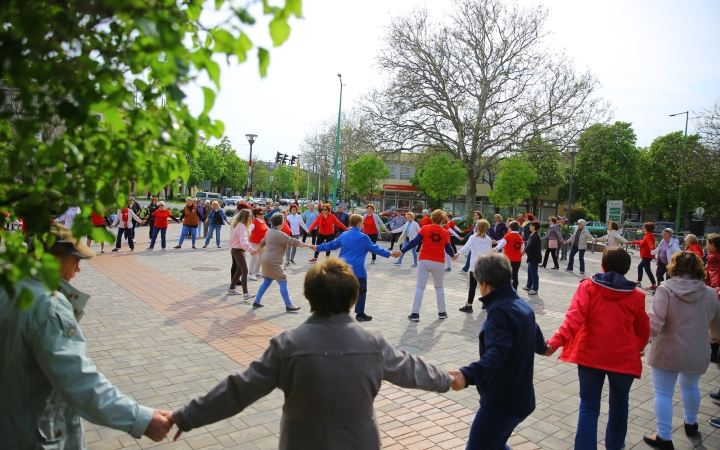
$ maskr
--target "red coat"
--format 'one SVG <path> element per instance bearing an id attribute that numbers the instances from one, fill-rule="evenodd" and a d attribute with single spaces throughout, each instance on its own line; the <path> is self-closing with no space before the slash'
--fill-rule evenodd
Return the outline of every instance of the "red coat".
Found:
<path id="1" fill-rule="evenodd" d="M 686 251 L 690 251 L 696 254 L 702 259 L 704 255 L 703 249 L 700 245 L 696 243 L 691 245 L 686 248 Z"/>
<path id="2" fill-rule="evenodd" d="M 651 232 L 647 232 L 642 240 L 637 240 L 630 242 L 635 245 L 640 245 L 640 254 L 641 258 L 647 258 L 652 259 L 656 258 L 650 253 L 655 249 L 655 237 Z"/>
<path id="3" fill-rule="evenodd" d="M 567 311 L 565 320 L 558 331 L 547 343 L 555 349 L 563 347 L 559 360 L 599 369 L 633 375 L 640 378 L 642 371 L 640 353 L 645 347 L 649 339 L 650 331 L 649 318 L 645 310 L 645 294 L 639 290 L 627 291 L 614 290 L 597 284 L 591 279 L 584 279 L 580 284 Z"/>
<path id="4" fill-rule="evenodd" d="M 421 228 L 425 226 L 433 224 L 432 223 L 432 221 L 430 217 L 429 216 L 427 217 L 423 217 L 420 222 L 420 224 L 419 224 Z"/>
<path id="5" fill-rule="evenodd" d="M 329 214 L 327 218 L 324 217 L 322 212 L 308 229 L 311 231 L 317 226 L 319 234 L 324 235 L 333 235 L 335 232 L 335 226 L 347 231 L 347 227 L 339 221 L 335 215 Z"/>
<path id="6" fill-rule="evenodd" d="M 720 286 L 720 250 L 715 252 L 708 254 L 705 270 L 706 268 L 707 275 L 704 281 L 708 286 L 716 288 Z"/>

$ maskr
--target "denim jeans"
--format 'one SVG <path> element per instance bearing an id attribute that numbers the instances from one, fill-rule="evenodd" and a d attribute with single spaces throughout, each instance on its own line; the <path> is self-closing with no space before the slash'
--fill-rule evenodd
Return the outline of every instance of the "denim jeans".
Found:
<path id="1" fill-rule="evenodd" d="M 468 272 L 470 264 L 472 252 L 471 251 L 467 253 L 466 262 L 465 264 L 461 270 L 465 272 Z"/>
<path id="2" fill-rule="evenodd" d="M 481 407 L 477 412 L 471 428 L 466 448 L 466 450 L 473 450 L 477 449 L 488 450 L 509 450 L 510 448 L 506 443 L 515 427 L 523 421 L 526 417 L 516 417 L 497 412 L 485 410 Z"/>
<path id="3" fill-rule="evenodd" d="M 627 431 L 629 403 L 629 392 L 635 377 L 629 374 L 624 374 L 578 365 L 578 373 L 580 388 L 580 408 L 574 449 L 579 450 L 597 450 L 598 436 L 598 418 L 600 413 L 603 384 L 607 376 L 609 383 L 609 408 L 605 439 L 606 450 L 620 450 L 624 444 Z"/>
<path id="4" fill-rule="evenodd" d="M 166 247 L 166 234 L 167 228 L 154 228 L 149 248 L 153 249 L 156 242 L 157 236 L 159 233 L 161 237 L 161 248 L 165 249 Z"/>
<path id="5" fill-rule="evenodd" d="M 672 437 L 673 397 L 676 382 L 679 380 L 685 423 L 691 425 L 697 423 L 697 417 L 699 410 L 701 399 L 698 382 L 702 375 L 698 374 L 692 374 L 672 372 L 653 367 L 652 370 L 652 377 L 654 388 L 654 407 L 656 415 L 658 436 L 663 439 L 670 440 Z"/>
<path id="6" fill-rule="evenodd" d="M 208 245 L 213 234 L 214 233 L 215 233 L 216 245 L 220 247 L 220 232 L 222 228 L 222 224 L 209 224 L 209 230 L 207 235 L 206 233 L 205 245 Z"/>
<path id="7" fill-rule="evenodd" d="M 656 285 L 656 281 L 651 269 L 651 263 L 653 260 L 653 258 L 643 258 L 638 266 L 638 274 L 637 281 L 642 281 L 643 277 L 643 269 L 648 276 L 648 277 L 652 285 Z"/>
<path id="8" fill-rule="evenodd" d="M 191 241 L 193 246 L 195 246 L 196 236 L 197 230 L 197 226 L 191 226 L 183 225 L 182 228 L 178 245 L 182 245 L 184 241 L 187 232 L 188 233 L 189 232 L 191 236 Z"/>
<path id="9" fill-rule="evenodd" d="M 357 314 L 364 313 L 366 300 L 367 286 L 367 278 L 357 278 L 359 283 L 359 292 L 357 300 L 355 305 L 354 312 Z"/>
<path id="10" fill-rule="evenodd" d="M 132 251 L 134 248 L 134 244 L 131 233 L 133 229 L 131 228 L 118 228 L 118 232 L 116 242 L 116 248 L 120 250 L 123 236 L 124 234 L 128 240 L 128 244 Z"/>
<path id="11" fill-rule="evenodd" d="M 409 250 L 412 252 L 414 260 L 414 264 L 417 264 L 417 252 L 415 247 L 414 247 Z M 398 259 L 397 263 L 401 264 L 404 256 L 404 252 Z M 403 248 L 402 245 L 401 248 Z"/>
<path id="12" fill-rule="evenodd" d="M 539 265 L 536 263 L 528 263 L 528 277 L 527 281 L 526 286 L 531 290 L 537 291 L 539 286 L 539 278 L 538 269 Z"/>
<path id="13" fill-rule="evenodd" d="M 569 270 L 573 270 L 574 260 L 575 255 L 578 254 L 579 256 L 579 260 L 580 272 L 585 272 L 584 253 L 585 255 L 586 250 L 579 250 L 578 247 L 572 247 L 569 256 L 569 260 L 567 268 Z"/>
<path id="14" fill-rule="evenodd" d="M 268 278 L 266 277 L 258 290 L 254 303 L 260 304 L 264 294 L 271 284 L 273 280 L 272 278 Z M 289 293 L 287 285 L 287 281 L 283 281 L 277 280 L 280 288 L 280 292 L 286 307 L 292 305 L 289 295 Z"/>

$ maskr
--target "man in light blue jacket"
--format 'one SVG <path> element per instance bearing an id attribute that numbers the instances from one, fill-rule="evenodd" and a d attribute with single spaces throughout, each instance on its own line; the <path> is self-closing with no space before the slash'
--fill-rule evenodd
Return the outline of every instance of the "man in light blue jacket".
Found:
<path id="1" fill-rule="evenodd" d="M 37 279 L 23 280 L 16 285 L 16 295 L 11 298 L 5 290 L 0 290 L 0 447 L 11 449 L 85 449 L 86 445 L 81 417 L 93 423 L 127 432 L 137 439 L 144 435 L 158 442 L 165 438 L 172 425 L 163 415 L 169 413 L 142 406 L 123 394 L 102 375 L 87 354 L 86 342 L 78 324 L 89 297 L 68 283 L 80 269 L 80 260 L 92 258 L 96 254 L 81 241 L 73 238 L 69 229 L 55 224 L 52 229 L 57 241 L 50 251 L 60 263 L 61 286 L 58 291 L 51 292 Z M 25 290 L 33 294 L 33 303 L 28 309 L 20 309 L 17 304 L 20 293 Z"/>

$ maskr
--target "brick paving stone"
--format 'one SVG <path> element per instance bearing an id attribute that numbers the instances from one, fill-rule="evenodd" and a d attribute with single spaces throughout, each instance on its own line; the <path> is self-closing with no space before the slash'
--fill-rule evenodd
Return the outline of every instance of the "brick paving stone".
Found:
<path id="1" fill-rule="evenodd" d="M 100 254 L 83 267 L 73 284 L 92 295 L 82 324 L 89 351 L 99 368 L 119 389 L 149 406 L 173 409 L 206 392 L 230 373 L 242 370 L 263 352 L 272 336 L 305 321 L 310 309 L 302 294 L 302 282 L 309 265 L 302 262 L 287 269 L 291 299 L 304 308 L 297 314 L 285 314 L 278 290 L 270 288 L 264 301 L 266 308 L 253 310 L 249 302 L 226 295 L 231 260 L 227 246 L 228 230 L 223 230 L 223 248 L 173 250 L 180 228 L 171 224 L 168 235 L 168 251 L 143 252 L 148 236 L 141 230 L 135 252 L 130 253 L 125 245 L 119 253 Z M 422 358 L 445 369 L 454 369 L 477 359 L 477 335 L 485 316 L 484 310 L 469 315 L 456 311 L 465 302 L 468 277 L 457 270 L 465 261 L 461 257 L 445 277 L 448 320 L 437 320 L 433 289 L 426 289 L 419 324 L 406 320 L 414 292 L 416 271 L 407 264 L 395 267 L 390 260 L 379 258 L 376 265 L 368 265 L 368 311 L 375 319 L 363 325 L 381 330 L 392 344 L 418 347 Z M 441 394 L 410 390 L 383 383 L 375 403 L 385 449 L 463 448 L 479 402 L 475 388 Z M 145 438 L 136 441 L 125 433 L 86 423 L 86 438 L 89 448 L 151 448 L 156 449 L 231 448 L 258 450 L 277 448 L 283 394 L 277 390 L 231 419 L 183 434 L 179 441 L 156 444 Z M 535 357 L 536 411 L 518 426 L 509 442 L 513 449 L 561 449 L 573 446 L 579 403 L 576 367 L 553 358 Z M 529 299 L 524 291 L 519 294 L 528 300 L 547 339 L 560 325 L 581 275 L 540 269 L 540 295 Z M 676 448 L 720 448 L 720 431 L 708 425 L 708 418 L 720 415 L 720 407 L 705 395 L 720 387 L 720 369 L 713 363 L 700 381 L 702 397 L 699 419 L 702 442 L 691 442 L 683 435 L 679 388 L 675 391 L 673 433 Z M 656 429 L 650 368 L 644 363 L 642 379 L 635 380 L 631 393 L 627 448 L 649 448 L 642 443 L 642 434 Z M 602 443 L 607 416 L 607 389 L 605 385 L 597 440 Z M 600 253 L 586 253 L 587 274 L 599 271 Z M 306 261 L 311 256 L 308 250 L 298 249 L 298 261 Z M 260 283 L 249 281 L 249 290 L 255 293 Z M 524 264 L 520 274 L 521 283 L 527 278 Z M 630 278 L 639 259 L 634 255 Z M 646 307 L 651 305 L 652 295 L 646 295 Z M 215 268 L 219 271 L 202 271 L 197 269 Z"/>

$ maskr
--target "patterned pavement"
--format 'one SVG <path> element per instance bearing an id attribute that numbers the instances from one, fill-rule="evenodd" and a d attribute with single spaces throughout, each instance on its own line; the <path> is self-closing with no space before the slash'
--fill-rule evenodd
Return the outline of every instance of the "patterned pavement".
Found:
<path id="1" fill-rule="evenodd" d="M 227 243 L 229 227 L 223 227 L 222 248 L 191 249 L 188 241 L 181 250 L 174 250 L 180 227 L 171 224 L 168 234 L 168 251 L 144 251 L 148 241 L 146 227 L 137 231 L 136 251 L 131 253 L 125 244 L 119 253 L 98 254 L 75 279 L 74 284 L 92 296 L 82 323 L 90 354 L 102 372 L 123 391 L 148 406 L 173 410 L 206 391 L 230 373 L 240 371 L 263 352 L 270 337 L 307 319 L 310 307 L 302 296 L 302 281 L 312 252 L 299 248 L 296 264 L 288 269 L 290 296 L 302 309 L 298 314 L 286 313 L 276 285 L 270 288 L 263 302 L 267 307 L 255 311 L 241 296 L 227 296 L 231 260 Z M 485 314 L 478 309 L 471 315 L 456 311 L 466 300 L 467 276 L 458 272 L 464 261 L 462 256 L 445 276 L 445 288 L 449 319 L 437 320 L 433 288 L 427 289 L 419 323 L 407 321 L 415 286 L 415 272 L 407 258 L 399 268 L 383 258 L 368 266 L 368 312 L 374 319 L 365 325 L 381 330 L 392 343 L 419 354 L 424 360 L 448 370 L 457 368 L 478 358 L 477 334 Z M 475 388 L 441 394 L 402 389 L 385 382 L 375 403 L 384 449 L 463 449 L 479 401 Z M 277 389 L 233 418 L 184 434 L 178 442 L 154 443 L 146 438 L 136 440 L 127 434 L 85 422 L 90 449 L 147 448 L 196 449 L 277 449 L 283 394 Z M 557 361 L 556 355 L 550 358 L 536 356 L 535 379 L 537 410 L 517 428 L 509 443 L 513 449 L 565 449 L 573 447 L 579 400 L 576 366 Z M 540 269 L 540 294 L 529 300 L 547 339 L 561 324 L 580 275 Z M 703 395 L 699 419 L 702 440 L 692 441 L 683 434 L 679 391 L 676 387 L 673 429 L 674 444 L 677 449 L 720 449 L 720 431 L 708 425 L 708 418 L 720 415 L 720 405 L 704 395 L 720 387 L 720 371 L 713 363 L 699 384 Z M 643 378 L 634 382 L 631 394 L 627 448 L 647 449 L 641 435 L 654 430 L 653 394 L 649 366 L 644 365 Z M 586 253 L 587 274 L 599 271 L 600 254 Z M 601 444 L 607 417 L 607 403 L 602 404 L 598 437 Z M 249 282 L 250 292 L 256 292 L 260 282 Z M 521 285 L 527 279 L 524 266 L 520 275 Z M 645 298 L 649 307 L 652 297 Z"/>

